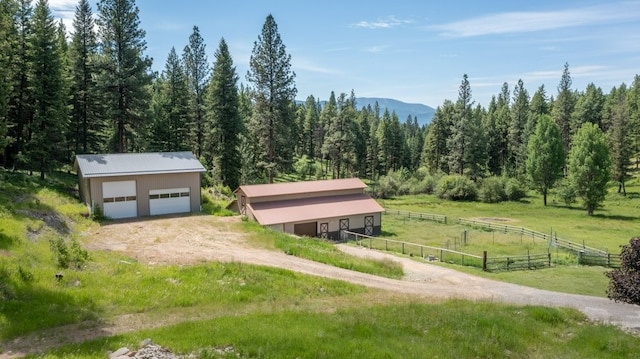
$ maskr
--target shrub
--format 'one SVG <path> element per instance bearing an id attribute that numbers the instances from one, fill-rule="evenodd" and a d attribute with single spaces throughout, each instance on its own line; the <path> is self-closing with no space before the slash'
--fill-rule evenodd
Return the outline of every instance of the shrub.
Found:
<path id="1" fill-rule="evenodd" d="M 505 182 L 502 178 L 498 177 L 491 177 L 484 179 L 479 190 L 479 197 L 481 201 L 488 203 L 496 203 L 504 201 L 508 198 L 506 193 L 505 186 Z"/>
<path id="2" fill-rule="evenodd" d="M 574 185 L 569 180 L 565 179 L 559 183 L 556 189 L 556 193 L 559 198 L 566 206 L 570 206 L 576 202 L 577 194 Z"/>
<path id="3" fill-rule="evenodd" d="M 518 201 L 526 197 L 526 189 L 517 179 L 513 178 L 506 179 L 505 188 L 505 192 L 508 199 L 512 201 Z"/>
<path id="4" fill-rule="evenodd" d="M 462 201 L 464 200 L 471 201 L 477 199 L 477 188 L 474 182 L 465 176 L 455 175 L 449 175 L 441 178 L 438 183 L 436 191 L 437 196 L 444 199 L 453 200 L 458 200 Z"/>
<path id="5" fill-rule="evenodd" d="M 621 267 L 605 274 L 610 278 L 609 286 L 607 292 L 607 297 L 617 302 L 623 302 L 633 304 L 640 304 L 640 237 L 635 237 L 630 240 L 629 245 L 622 246 L 621 255 Z"/>
<path id="6" fill-rule="evenodd" d="M 89 259 L 89 253 L 81 247 L 79 243 L 75 239 L 71 239 L 70 244 L 68 244 L 63 237 L 58 237 L 58 238 L 50 240 L 50 248 L 53 254 L 57 267 L 63 269 L 74 268 L 72 269 L 81 270 Z"/>

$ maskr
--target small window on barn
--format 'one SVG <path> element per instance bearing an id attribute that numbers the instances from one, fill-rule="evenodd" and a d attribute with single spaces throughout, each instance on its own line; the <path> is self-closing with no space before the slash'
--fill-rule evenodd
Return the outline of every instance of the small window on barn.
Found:
<path id="1" fill-rule="evenodd" d="M 136 200 L 136 196 L 127 196 L 126 199 L 126 201 L 134 201 Z"/>
<path id="2" fill-rule="evenodd" d="M 158 194 L 153 194 L 148 197 L 151 199 L 158 199 L 160 198 Z"/>
<path id="3" fill-rule="evenodd" d="M 190 195 L 190 193 L 188 192 L 181 192 L 180 195 L 182 197 L 189 197 Z"/>
<path id="4" fill-rule="evenodd" d="M 170 198 L 170 194 L 166 193 L 162 194 L 160 194 L 160 198 Z"/>
<path id="5" fill-rule="evenodd" d="M 171 193 L 170 196 L 171 198 L 175 198 L 180 197 L 180 193 Z"/>
<path id="6" fill-rule="evenodd" d="M 105 203 L 109 203 L 114 202 L 114 198 L 104 198 L 103 201 Z"/>

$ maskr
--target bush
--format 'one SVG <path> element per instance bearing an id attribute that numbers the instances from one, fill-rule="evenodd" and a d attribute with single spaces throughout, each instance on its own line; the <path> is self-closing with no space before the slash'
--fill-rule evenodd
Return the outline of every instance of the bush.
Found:
<path id="1" fill-rule="evenodd" d="M 605 273 L 610 279 L 609 286 L 607 292 L 607 297 L 617 302 L 622 302 L 632 304 L 640 304 L 640 237 L 635 237 L 630 240 L 629 245 L 622 246 L 621 255 L 621 268 Z"/>
<path id="2" fill-rule="evenodd" d="M 74 269 L 79 270 L 83 269 L 84 265 L 89 259 L 89 253 L 81 247 L 79 243 L 73 238 L 68 245 L 63 237 L 58 237 L 58 238 L 50 240 L 50 248 L 53 254 L 57 267 L 63 269 L 73 268 Z"/>
<path id="3" fill-rule="evenodd" d="M 505 191 L 507 198 L 511 201 L 518 201 L 526 197 L 526 187 L 521 184 L 517 179 L 513 178 L 506 179 L 505 187 Z"/>
<path id="4" fill-rule="evenodd" d="M 488 203 L 496 203 L 504 201 L 508 198 L 506 193 L 505 186 L 505 182 L 502 178 L 498 177 L 491 177 L 484 179 L 479 190 L 479 197 L 481 201 Z"/>
<path id="5" fill-rule="evenodd" d="M 436 191 L 437 196 L 443 199 L 451 200 L 470 201 L 477 199 L 477 188 L 474 182 L 465 176 L 453 175 L 449 175 L 441 178 L 438 183 Z"/>
<path id="6" fill-rule="evenodd" d="M 574 185 L 568 179 L 563 179 L 556 188 L 556 193 L 559 198 L 566 206 L 570 206 L 576 202 L 577 194 Z"/>

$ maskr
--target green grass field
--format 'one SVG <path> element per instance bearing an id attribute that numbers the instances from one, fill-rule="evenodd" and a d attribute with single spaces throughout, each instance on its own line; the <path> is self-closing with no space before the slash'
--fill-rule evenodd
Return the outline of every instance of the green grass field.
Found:
<path id="1" fill-rule="evenodd" d="M 193 353 L 202 358 L 240 358 L 433 357 L 503 357 L 528 358 L 543 357 L 566 358 L 581 357 L 634 358 L 640 353 L 640 340 L 614 327 L 587 322 L 581 314 L 571 310 L 460 301 L 425 303 L 416 298 L 377 291 L 339 281 L 294 273 L 286 270 L 232 263 L 209 263 L 190 266 L 147 266 L 127 257 L 108 252 L 92 252 L 83 270 L 65 270 L 64 280 L 56 281 L 54 275 L 58 270 L 48 241 L 58 238 L 82 242 L 84 233 L 95 224 L 74 197 L 75 175 L 57 174 L 44 181 L 19 173 L 0 172 L 0 353 L 4 352 L 3 343 L 21 335 L 43 333 L 44 329 L 77 323 L 99 331 L 102 324 L 128 316 L 144 321 L 160 321 L 160 327 L 111 336 L 50 350 L 38 358 L 104 358 L 107 351 L 124 346 L 135 348 L 142 339 L 150 337 L 157 343 L 178 353 Z M 304 257 L 337 266 L 392 277 L 401 276 L 397 267 L 385 262 L 363 261 L 340 254 L 329 243 L 312 240 L 298 240 L 246 223 L 239 227 L 255 245 Z M 594 280 L 595 272 L 571 271 L 572 266 L 533 271 L 492 274 L 477 272 L 474 268 L 445 265 L 493 278 L 555 290 L 573 292 L 568 279 L 599 288 L 603 286 Z M 413 223 L 386 220 L 385 232 L 396 238 L 417 235 L 429 238 L 437 226 L 425 229 Z M 449 235 L 455 238 L 459 229 L 454 226 L 450 233 L 435 242 L 441 243 Z M 404 198 L 406 205 L 420 207 L 413 198 Z M 213 210 L 224 214 L 223 205 L 215 203 Z M 470 242 L 480 241 L 480 234 L 471 234 Z M 214 349 L 233 348 L 226 355 Z M 452 208 L 459 204 L 440 204 Z M 432 201 L 428 196 L 417 201 Z M 555 278 L 567 278 L 565 283 Z"/>

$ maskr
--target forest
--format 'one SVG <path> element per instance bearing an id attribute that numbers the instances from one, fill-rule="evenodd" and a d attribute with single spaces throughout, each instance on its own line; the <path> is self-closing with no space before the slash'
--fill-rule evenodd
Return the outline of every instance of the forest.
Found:
<path id="1" fill-rule="evenodd" d="M 540 191 L 546 204 L 548 190 L 558 187 L 568 200 L 577 196 L 583 199 L 589 215 L 602 201 L 608 184 L 615 183 L 622 194 L 640 155 L 640 75 L 607 91 L 592 83 L 585 89 L 573 89 L 569 64 L 565 64 L 556 92 L 540 86 L 531 96 L 521 79 L 512 90 L 506 82 L 486 108 L 475 104 L 468 76 L 463 74 L 457 97 L 439 105 L 430 125 L 420 126 L 415 118 L 402 119 L 379 106 L 358 107 L 355 93 L 331 93 L 325 105 L 312 95 L 298 105 L 294 70 L 272 14 L 267 16 L 251 52 L 249 72 L 239 77 L 227 44 L 221 37 L 212 58 L 196 25 L 182 50 L 171 49 L 162 73 L 152 72 L 152 61 L 146 54 L 145 30 L 140 27 L 139 12 L 134 0 L 98 0 L 96 14 L 87 0 L 78 0 L 71 30 L 55 20 L 46 0 L 1 0 L 0 5 L 0 165 L 8 169 L 39 173 L 43 179 L 47 173 L 72 165 L 75 154 L 159 151 L 192 151 L 208 169 L 204 184 L 234 188 L 241 184 L 270 182 L 287 173 L 302 179 L 338 178 L 356 176 L 370 180 L 379 196 L 434 191 L 453 199 L 481 198 L 489 202 L 516 197 L 520 187 Z"/>

